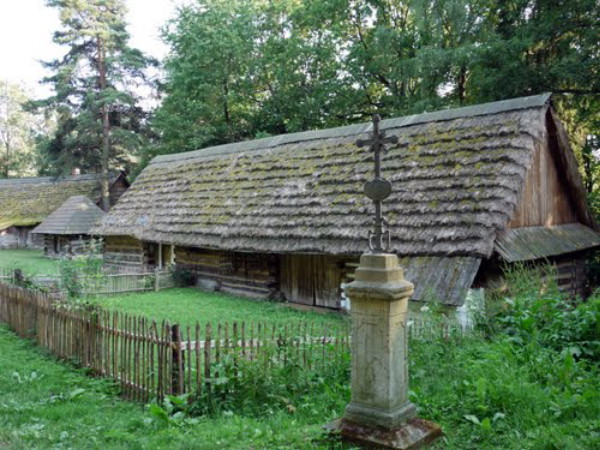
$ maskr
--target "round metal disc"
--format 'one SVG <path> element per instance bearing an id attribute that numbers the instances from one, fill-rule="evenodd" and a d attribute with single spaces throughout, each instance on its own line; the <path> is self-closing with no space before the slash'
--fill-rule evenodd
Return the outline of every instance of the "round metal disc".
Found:
<path id="1" fill-rule="evenodd" d="M 369 181 L 364 184 L 364 192 L 367 197 L 374 201 L 381 201 L 388 197 L 391 193 L 392 189 L 392 185 L 389 181 L 384 179 L 377 178 Z"/>

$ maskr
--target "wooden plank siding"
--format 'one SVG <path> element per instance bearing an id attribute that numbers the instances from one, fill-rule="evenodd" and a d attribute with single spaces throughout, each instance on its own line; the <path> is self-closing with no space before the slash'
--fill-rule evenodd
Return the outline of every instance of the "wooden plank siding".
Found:
<path id="1" fill-rule="evenodd" d="M 332 308 L 338 308 L 341 297 L 341 290 L 344 262 L 341 257 L 325 255 L 303 255 L 287 254 L 281 256 L 281 292 L 286 299 L 293 303 Z"/>
<path id="2" fill-rule="evenodd" d="M 507 227 L 511 228 L 558 225 L 578 222 L 579 220 L 572 204 L 569 192 L 565 187 L 566 182 L 558 171 L 556 162 L 550 152 L 549 146 L 537 144 L 531 165 L 527 172 L 525 183 L 520 199 L 514 214 Z"/>
<path id="3" fill-rule="evenodd" d="M 119 199 L 125 192 L 129 188 L 129 183 L 124 176 L 119 176 L 112 184 L 110 187 L 109 195 L 111 207 L 115 205 Z"/>

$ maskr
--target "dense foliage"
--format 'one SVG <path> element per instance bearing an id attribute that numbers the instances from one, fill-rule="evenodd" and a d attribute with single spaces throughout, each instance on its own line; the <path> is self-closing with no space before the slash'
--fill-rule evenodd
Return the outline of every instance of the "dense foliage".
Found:
<path id="1" fill-rule="evenodd" d="M 428 2 L 397 0 L 322 0 L 265 2 L 258 0 L 198 0 L 183 8 L 165 30 L 165 39 L 172 51 L 165 64 L 168 77 L 164 87 L 165 99 L 155 116 L 154 124 L 161 137 L 160 145 L 152 152 L 179 152 L 216 144 L 263 136 L 338 125 L 367 118 L 374 110 L 386 115 L 397 115 L 552 91 L 563 120 L 568 124 L 578 151 L 582 149 L 588 136 L 599 133 L 599 56 L 600 5 L 594 0 L 533 1 L 437 0 Z M 596 168 L 594 164 L 587 173 L 589 182 L 594 185 Z M 587 154 L 596 149 L 595 141 L 587 139 Z"/>
<path id="2" fill-rule="evenodd" d="M 25 106 L 29 99 L 27 91 L 19 85 L 0 79 L 0 178 L 31 176 L 37 173 L 37 164 L 36 141 L 41 138 L 42 134 L 50 131 L 50 121 L 45 120 L 41 115 L 36 115 L 26 110 Z"/>

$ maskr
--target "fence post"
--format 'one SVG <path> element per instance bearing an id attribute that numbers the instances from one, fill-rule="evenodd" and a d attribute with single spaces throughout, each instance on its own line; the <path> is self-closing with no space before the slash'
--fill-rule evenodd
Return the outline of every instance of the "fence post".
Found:
<path id="1" fill-rule="evenodd" d="M 14 280 L 14 284 L 18 286 L 23 286 L 24 282 L 24 277 L 23 273 L 21 269 L 17 268 L 18 269 L 14 269 L 14 273 L 13 276 Z"/>
<path id="2" fill-rule="evenodd" d="M 159 275 L 160 273 L 160 269 L 157 267 L 155 267 L 154 274 L 155 275 L 154 282 L 154 291 L 157 292 L 159 291 L 160 287 L 160 279 Z"/>
<path id="3" fill-rule="evenodd" d="M 183 361 L 183 356 L 181 350 L 181 338 L 180 327 L 178 324 L 174 324 L 171 328 L 172 356 L 172 366 L 171 379 L 172 391 L 174 395 L 181 395 L 183 390 L 181 381 L 183 373 L 181 369 Z"/>

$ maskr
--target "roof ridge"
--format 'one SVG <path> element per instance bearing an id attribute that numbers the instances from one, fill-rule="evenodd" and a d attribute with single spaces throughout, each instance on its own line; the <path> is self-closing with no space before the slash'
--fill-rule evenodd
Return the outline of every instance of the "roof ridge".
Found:
<path id="1" fill-rule="evenodd" d="M 278 135 L 270 137 L 208 147 L 202 149 L 165 155 L 156 156 L 149 164 L 168 162 L 173 162 L 204 157 L 227 155 L 248 151 L 262 150 L 285 144 L 290 144 L 307 141 L 357 135 L 370 131 L 372 125 L 371 121 L 363 123 L 331 128 Z M 547 105 L 552 95 L 550 92 L 537 95 L 510 99 L 456 108 L 450 108 L 436 111 L 397 117 L 382 120 L 379 127 L 383 130 L 393 129 L 430 122 L 438 122 L 452 120 L 460 118 L 497 114 L 511 111 L 541 107 Z"/>
<path id="2" fill-rule="evenodd" d="M 85 173 L 87 174 L 73 175 L 47 176 L 43 177 L 33 177 L 11 178 L 6 178 L 0 179 L 0 185 L 5 184 L 5 185 L 22 184 L 30 184 L 48 182 L 68 182 L 87 181 L 100 179 L 102 173 Z M 122 171 L 114 171 L 109 174 L 110 178 L 118 178 Z"/>

